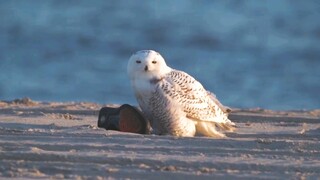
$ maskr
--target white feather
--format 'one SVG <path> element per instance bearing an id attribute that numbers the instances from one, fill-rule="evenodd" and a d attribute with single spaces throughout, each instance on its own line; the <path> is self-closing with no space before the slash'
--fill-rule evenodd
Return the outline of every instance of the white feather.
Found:
<path id="1" fill-rule="evenodd" d="M 216 126 L 221 130 L 233 131 L 233 123 L 227 118 L 229 111 L 221 104 L 213 94 L 207 92 L 201 84 L 191 76 L 184 72 L 172 69 L 166 65 L 165 61 L 159 53 L 151 50 L 138 51 L 138 52 L 131 56 L 128 63 L 128 73 L 138 102 L 143 112 L 150 121 L 155 134 L 166 134 L 178 136 L 193 136 L 197 133 L 207 136 L 216 137 L 224 137 L 224 134 L 216 130 Z"/>

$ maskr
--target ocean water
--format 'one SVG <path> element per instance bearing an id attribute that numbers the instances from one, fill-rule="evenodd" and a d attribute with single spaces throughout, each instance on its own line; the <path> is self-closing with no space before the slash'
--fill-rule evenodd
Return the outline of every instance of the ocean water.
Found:
<path id="1" fill-rule="evenodd" d="M 153 49 L 161 53 L 171 67 L 185 71 L 200 81 L 206 89 L 215 93 L 222 103 L 230 107 L 245 108 L 257 107 L 282 110 L 291 109 L 309 109 L 320 108 L 320 4 L 318 0 L 298 1 L 282 0 L 254 1 L 201 1 L 183 0 L 127 1 L 123 0 L 113 1 L 78 1 L 36 1 L 0 0 L 0 99 L 5 100 L 26 97 L 41 101 L 88 101 L 100 103 L 124 103 L 137 104 L 126 73 L 127 60 L 136 50 Z"/>

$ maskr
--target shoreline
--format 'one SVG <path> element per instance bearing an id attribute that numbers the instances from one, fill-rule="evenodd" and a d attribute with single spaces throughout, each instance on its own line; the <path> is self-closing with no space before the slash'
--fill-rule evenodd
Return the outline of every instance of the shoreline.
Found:
<path id="1" fill-rule="evenodd" d="M 237 130 L 233 133 L 227 133 L 228 138 L 222 139 L 215 139 L 204 137 L 183 138 L 168 136 L 144 135 L 105 130 L 97 127 L 98 114 L 101 107 L 107 105 L 85 102 L 63 102 L 38 102 L 25 98 L 20 100 L 8 101 L 0 101 L 0 158 L 2 162 L 0 166 L 0 178 L 7 178 L 74 178 L 93 178 L 97 179 L 110 178 L 154 179 L 173 178 L 177 179 L 194 178 L 210 179 L 215 178 L 250 178 L 259 179 L 308 178 L 315 179 L 320 177 L 320 109 L 310 110 L 275 111 L 256 108 L 252 109 L 234 109 L 229 118 L 237 124 Z M 115 107 L 119 105 L 113 104 L 108 106 Z"/>

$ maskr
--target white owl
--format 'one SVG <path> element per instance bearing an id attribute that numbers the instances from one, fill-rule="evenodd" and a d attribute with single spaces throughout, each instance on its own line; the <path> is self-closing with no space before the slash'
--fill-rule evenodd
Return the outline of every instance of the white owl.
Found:
<path id="1" fill-rule="evenodd" d="M 197 134 L 220 138 L 226 136 L 217 130 L 233 131 L 234 127 L 234 123 L 229 120 L 227 116 L 229 111 L 218 101 L 214 95 L 206 91 L 202 85 L 191 76 L 184 72 L 173 69 L 167 66 L 165 61 L 159 53 L 152 50 L 143 50 L 137 52 L 130 57 L 127 68 L 128 74 L 137 100 L 144 114 L 151 124 L 154 133 L 160 135 L 187 136 L 191 137 Z"/>

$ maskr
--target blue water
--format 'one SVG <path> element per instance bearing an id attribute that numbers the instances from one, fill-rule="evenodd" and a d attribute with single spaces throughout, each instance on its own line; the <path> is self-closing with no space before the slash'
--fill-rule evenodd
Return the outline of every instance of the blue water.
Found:
<path id="1" fill-rule="evenodd" d="M 27 96 L 38 101 L 88 101 L 100 103 L 127 103 L 136 104 L 126 73 L 127 60 L 134 51 L 145 49 L 154 49 L 161 53 L 171 67 L 185 71 L 197 78 L 208 90 L 213 91 L 224 104 L 231 107 L 248 108 L 258 107 L 272 109 L 309 109 L 320 108 L 320 5 L 319 1 L 283 1 L 279 0 L 267 1 L 196 1 L 188 0 L 126 1 L 122 0 L 114 1 L 30 1 L 0 0 L 0 99 L 8 100 Z"/>

